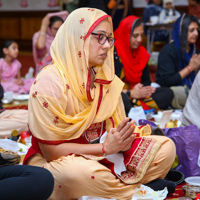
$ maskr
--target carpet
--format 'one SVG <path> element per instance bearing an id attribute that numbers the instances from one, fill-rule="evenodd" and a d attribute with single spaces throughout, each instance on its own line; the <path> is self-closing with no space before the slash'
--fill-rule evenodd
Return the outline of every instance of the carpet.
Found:
<path id="1" fill-rule="evenodd" d="M 10 104 L 3 104 L 3 107 L 8 110 L 15 109 L 24 109 L 28 110 L 28 101 L 20 101 L 22 102 L 16 101 L 14 101 Z"/>
<path id="2" fill-rule="evenodd" d="M 175 192 L 172 194 L 168 195 L 166 199 L 164 200 L 174 200 L 180 197 L 184 197 L 184 192 L 182 188 L 182 185 L 183 187 L 186 183 L 185 182 L 179 185 L 177 185 Z"/>

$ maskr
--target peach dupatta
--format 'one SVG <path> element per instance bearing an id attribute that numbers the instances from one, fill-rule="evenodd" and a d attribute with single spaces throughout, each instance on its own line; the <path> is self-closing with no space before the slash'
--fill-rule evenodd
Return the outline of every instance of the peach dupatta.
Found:
<path id="1" fill-rule="evenodd" d="M 53 42 L 50 50 L 53 62 L 53 64 L 46 67 L 38 75 L 31 89 L 29 103 L 29 126 L 32 133 L 38 141 L 51 144 L 55 144 L 78 138 L 83 134 L 83 133 L 91 124 L 106 121 L 106 129 L 109 130 L 110 128 L 119 124 L 125 116 L 124 107 L 121 98 L 121 91 L 124 85 L 121 80 L 115 77 L 113 55 L 113 47 L 111 48 L 103 65 L 94 67 L 95 77 L 95 88 L 91 90 L 90 87 L 91 82 L 90 71 L 88 66 L 90 34 L 93 30 L 103 19 L 107 18 L 112 26 L 112 20 L 107 14 L 100 10 L 88 8 L 81 8 L 76 12 L 72 12 L 67 19 L 59 29 Z"/>

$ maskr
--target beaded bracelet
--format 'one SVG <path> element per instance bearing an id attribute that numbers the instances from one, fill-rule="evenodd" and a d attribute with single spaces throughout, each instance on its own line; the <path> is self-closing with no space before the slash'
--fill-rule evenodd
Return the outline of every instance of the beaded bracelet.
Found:
<path id="1" fill-rule="evenodd" d="M 41 35 L 46 35 L 46 33 L 42 32 L 38 33 Z"/>
<path id="2" fill-rule="evenodd" d="M 104 148 L 104 143 L 102 143 L 102 148 L 103 156 L 106 156 L 105 147 Z"/>

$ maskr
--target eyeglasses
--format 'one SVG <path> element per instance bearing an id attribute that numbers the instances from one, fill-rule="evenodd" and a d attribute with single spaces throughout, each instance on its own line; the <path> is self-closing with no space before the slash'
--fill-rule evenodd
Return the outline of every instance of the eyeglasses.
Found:
<path id="1" fill-rule="evenodd" d="M 93 35 L 97 35 L 98 37 L 98 42 L 99 44 L 104 45 L 107 39 L 108 41 L 108 42 L 110 46 L 111 47 L 112 47 L 115 41 L 116 40 L 112 37 L 109 37 L 104 34 L 98 33 L 90 33 Z"/>

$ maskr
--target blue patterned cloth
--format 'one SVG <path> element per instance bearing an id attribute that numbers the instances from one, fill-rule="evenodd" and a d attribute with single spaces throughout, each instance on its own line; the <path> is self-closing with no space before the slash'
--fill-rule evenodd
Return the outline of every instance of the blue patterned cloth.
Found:
<path id="1" fill-rule="evenodd" d="M 195 48 L 195 44 L 190 44 L 190 50 L 187 54 L 186 50 L 184 53 L 184 58 L 181 58 L 181 48 L 180 43 L 185 41 L 181 41 L 180 38 L 180 34 L 181 36 L 182 32 L 180 32 L 180 28 L 183 23 L 188 19 L 183 18 L 183 21 L 182 19 L 183 15 L 181 15 L 176 21 L 173 26 L 173 28 L 172 37 L 178 52 L 180 64 L 180 70 L 182 70 L 184 68 L 188 65 L 189 65 L 190 60 L 194 53 Z M 185 77 L 182 82 L 183 84 L 181 85 L 187 85 L 189 89 L 190 88 L 191 88 L 193 82 L 195 78 L 195 73 L 193 70 L 193 72 L 189 74 L 186 78 Z M 190 24 L 187 24 L 187 28 L 189 25 Z M 182 24 L 181 25 L 181 20 L 182 22 Z"/>

